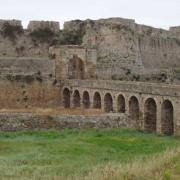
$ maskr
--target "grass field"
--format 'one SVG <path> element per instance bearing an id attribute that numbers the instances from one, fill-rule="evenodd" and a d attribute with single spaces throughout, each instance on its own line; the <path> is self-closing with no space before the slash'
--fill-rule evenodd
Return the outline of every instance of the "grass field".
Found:
<path id="1" fill-rule="evenodd" d="M 162 179 L 180 179 L 180 138 L 174 137 L 165 137 L 153 134 L 143 133 L 131 130 L 72 130 L 54 131 L 49 131 L 20 132 L 14 133 L 0 133 L 0 179 L 16 179 L 20 180 L 29 179 L 46 179 L 50 180 L 69 179 L 108 179 Z"/>

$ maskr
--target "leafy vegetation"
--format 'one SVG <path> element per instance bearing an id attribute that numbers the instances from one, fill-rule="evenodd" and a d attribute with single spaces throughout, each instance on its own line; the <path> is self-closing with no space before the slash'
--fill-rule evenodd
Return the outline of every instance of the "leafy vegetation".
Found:
<path id="1" fill-rule="evenodd" d="M 160 155 L 170 149 L 179 148 L 180 142 L 178 138 L 172 137 L 166 137 L 138 132 L 131 130 L 79 130 L 48 131 L 43 131 L 7 133 L 0 133 L 0 175 L 1 179 L 50 179 L 83 179 L 87 178 L 92 179 L 92 177 L 95 179 L 119 179 L 120 175 L 120 168 L 132 167 L 146 168 L 145 162 L 151 162 L 153 156 L 155 158 L 154 163 L 160 164 L 156 161 L 158 156 L 165 157 Z M 172 162 L 177 161 L 173 164 L 179 163 L 180 156 L 179 158 L 176 152 L 172 158 L 177 158 Z M 169 171 L 167 172 L 163 169 L 164 176 L 169 176 Z M 109 176 L 113 173 L 116 176 Z M 143 171 L 139 169 L 137 173 Z M 107 175 L 106 178 L 102 174 Z"/>
<path id="2" fill-rule="evenodd" d="M 31 32 L 30 31 L 30 36 L 31 36 L 33 40 L 38 40 L 42 42 L 49 42 L 53 40 L 56 35 L 55 34 L 52 30 L 47 28 L 43 28 L 43 29 L 40 28 L 35 30 Z"/>
<path id="3" fill-rule="evenodd" d="M 62 32 L 61 30 L 61 37 L 60 44 L 63 45 L 81 45 L 82 43 L 83 38 L 84 34 L 85 33 L 81 30 L 82 31 L 67 31 L 63 30 Z"/>
<path id="4" fill-rule="evenodd" d="M 15 41 L 17 36 L 18 35 L 23 33 L 23 30 L 22 26 L 16 25 L 11 25 L 9 22 L 5 22 L 2 27 L 1 33 L 3 37 L 8 38 L 12 41 Z"/>
<path id="5" fill-rule="evenodd" d="M 37 72 L 37 73 L 30 75 L 17 75 L 7 74 L 6 77 L 7 80 L 11 81 L 24 82 L 29 84 L 36 80 L 40 82 L 44 81 L 43 80 L 41 73 L 42 72 Z"/>

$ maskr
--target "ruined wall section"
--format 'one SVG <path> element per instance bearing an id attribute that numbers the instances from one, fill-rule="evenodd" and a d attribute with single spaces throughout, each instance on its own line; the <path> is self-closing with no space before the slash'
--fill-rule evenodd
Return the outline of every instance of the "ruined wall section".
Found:
<path id="1" fill-rule="evenodd" d="M 13 75 L 29 75 L 40 74 L 42 77 L 47 78 L 51 76 L 51 77 L 55 77 L 55 61 L 53 60 L 48 59 L 44 58 L 45 59 L 39 58 L 22 58 L 24 57 L 19 58 L 5 57 L 0 57 L 0 70 L 1 76 L 10 74 Z"/>
<path id="2" fill-rule="evenodd" d="M 79 28 L 83 29 L 83 45 L 88 47 L 92 47 L 97 49 L 97 71 L 99 79 L 109 79 L 117 75 L 121 75 L 126 73 L 130 69 L 135 68 L 133 69 L 138 69 L 142 67 L 142 63 L 139 57 L 138 47 L 138 43 L 137 38 L 135 32 L 135 25 L 134 20 L 130 20 L 118 18 L 113 18 L 111 19 L 105 19 L 94 21 L 89 20 L 85 21 L 74 21 L 66 23 L 64 27 L 65 31 L 79 31 Z"/>
<path id="3" fill-rule="evenodd" d="M 161 69 L 176 68 L 180 67 L 180 40 L 177 36 L 173 36 L 172 32 L 160 29 L 153 28 L 147 26 L 137 25 L 137 31 L 139 38 L 138 37 L 139 45 L 139 50 L 140 52 L 143 65 L 146 69 Z"/>
<path id="4" fill-rule="evenodd" d="M 56 87 L 55 82 L 55 63 L 53 60 L 43 59 L 21 58 L 2 58 L 1 56 L 0 61 L 0 101 L 0 108 L 6 109 L 13 108 L 17 109 L 18 108 L 41 107 L 49 107 L 58 106 L 60 103 L 60 97 L 59 88 Z"/>
<path id="5" fill-rule="evenodd" d="M 170 29 L 170 32 L 174 38 L 179 38 L 180 40 L 180 26 L 176 26 L 174 27 L 170 27 L 169 31 Z"/>
<path id="6" fill-rule="evenodd" d="M 55 67 L 56 80 L 61 80 L 70 78 L 68 76 L 68 74 L 69 62 L 75 57 L 79 58 L 83 63 L 84 71 L 84 75 L 85 73 L 84 79 L 95 79 L 96 77 L 96 72 L 97 66 L 96 68 L 97 54 L 96 49 L 90 48 L 85 48 L 82 46 L 72 45 L 68 45 L 70 46 L 59 46 L 51 47 L 49 53 L 50 51 L 50 55 L 54 57 L 56 62 Z"/>
<path id="7" fill-rule="evenodd" d="M 56 43 L 59 39 L 59 23 L 55 22 L 41 21 L 33 21 L 29 23 L 28 29 L 23 29 L 22 26 L 21 21 L 15 20 L 0 20 L 0 56 L 7 57 L 48 57 L 48 51 L 50 46 Z"/>
<path id="8" fill-rule="evenodd" d="M 38 29 L 48 29 L 55 33 L 59 33 L 60 28 L 59 23 L 60 22 L 50 21 L 30 21 L 28 25 L 28 30 L 30 30 L 32 32 L 37 30 Z"/>
<path id="9" fill-rule="evenodd" d="M 177 71 L 180 66 L 180 38 L 180 27 L 173 27 L 168 31 L 147 26 L 141 25 L 136 24 L 134 20 L 125 19 L 119 18 L 113 18 L 109 19 L 104 19 L 93 21 L 92 20 L 80 21 L 79 20 L 67 22 L 64 27 L 65 31 L 74 32 L 81 34 L 82 44 L 88 47 L 93 47 L 97 49 L 97 71 L 99 79 L 129 80 L 137 80 L 159 82 L 170 81 L 170 77 L 173 69 Z M 176 78 L 178 72 L 172 73 L 176 74 L 171 77 Z"/>

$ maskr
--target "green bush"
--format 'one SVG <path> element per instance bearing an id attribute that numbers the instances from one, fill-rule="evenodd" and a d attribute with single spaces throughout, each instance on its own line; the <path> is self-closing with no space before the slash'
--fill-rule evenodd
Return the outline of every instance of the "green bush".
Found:
<path id="1" fill-rule="evenodd" d="M 63 45 L 78 45 L 82 44 L 82 40 L 84 35 L 82 32 L 74 31 L 69 32 L 71 31 L 61 31 L 61 37 L 60 44 Z"/>
<path id="2" fill-rule="evenodd" d="M 18 35 L 22 33 L 23 33 L 23 29 L 22 26 L 16 25 L 12 25 L 8 22 L 5 22 L 2 27 L 1 33 L 3 37 L 8 38 L 13 41 L 17 40 L 16 39 L 16 35 Z"/>
<path id="3" fill-rule="evenodd" d="M 37 29 L 31 32 L 30 35 L 31 36 L 33 40 L 38 40 L 42 42 L 48 42 L 54 38 L 55 37 L 55 33 L 51 30 L 47 28 L 43 29 L 39 28 L 40 29 Z"/>

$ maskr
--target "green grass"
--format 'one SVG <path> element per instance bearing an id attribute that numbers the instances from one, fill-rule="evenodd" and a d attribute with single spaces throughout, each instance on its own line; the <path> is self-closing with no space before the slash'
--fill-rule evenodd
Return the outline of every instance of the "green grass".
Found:
<path id="1" fill-rule="evenodd" d="M 138 159 L 143 159 L 150 158 L 155 155 L 163 152 L 168 149 L 175 148 L 180 146 L 180 139 L 176 137 L 165 137 L 158 135 L 138 132 L 131 130 L 71 130 L 55 131 L 49 131 L 18 132 L 14 133 L 0 133 L 0 179 L 57 179 L 71 177 L 86 176 L 97 167 L 104 166 L 108 164 L 125 164 L 133 162 Z M 170 174 L 165 172 L 165 176 Z M 178 164 L 176 168 L 179 168 Z"/>

